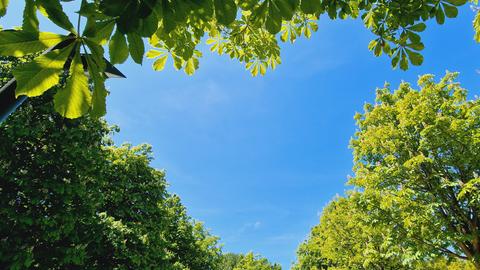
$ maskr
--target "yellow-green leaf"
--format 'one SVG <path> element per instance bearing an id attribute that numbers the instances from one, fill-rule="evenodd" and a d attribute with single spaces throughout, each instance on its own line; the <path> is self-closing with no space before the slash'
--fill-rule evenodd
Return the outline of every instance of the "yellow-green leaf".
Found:
<path id="1" fill-rule="evenodd" d="M 44 50 L 55 45 L 59 43 L 67 38 L 67 36 L 46 32 L 42 32 L 37 35 L 36 34 L 24 31 L 15 31 L 8 30 L 0 32 L 0 55 L 6 56 L 10 56 L 21 57 L 27 54 L 34 53 Z"/>
<path id="2" fill-rule="evenodd" d="M 165 54 L 157 59 L 153 64 L 153 69 L 156 71 L 162 71 L 164 69 L 166 62 L 168 58 L 168 55 Z"/>
<path id="3" fill-rule="evenodd" d="M 196 59 L 192 58 L 187 61 L 186 62 L 185 69 L 184 69 L 186 74 L 189 75 L 193 75 L 195 72 L 196 68 L 195 64 L 195 60 Z"/>
<path id="4" fill-rule="evenodd" d="M 475 41 L 480 42 L 480 11 L 478 11 L 473 22 L 474 29 L 475 31 L 475 35 L 474 37 Z"/>
<path id="5" fill-rule="evenodd" d="M 9 1 L 10 0 L 0 0 L 0 17 L 4 16 L 6 13 Z"/>
<path id="6" fill-rule="evenodd" d="M 146 53 L 146 57 L 150 59 L 156 58 L 164 54 L 165 54 L 165 52 L 157 50 L 150 50 Z"/>
<path id="7" fill-rule="evenodd" d="M 59 82 L 59 75 L 63 70 L 64 65 L 73 47 L 73 44 L 62 49 L 49 52 L 36 58 L 31 62 L 24 64 L 12 72 L 17 82 L 16 96 L 22 95 L 26 95 L 30 97 L 39 96 Z"/>
<path id="8" fill-rule="evenodd" d="M 91 105 L 92 99 L 90 89 L 89 91 L 88 79 L 85 73 L 79 52 L 77 52 L 73 59 L 70 70 L 70 75 L 67 79 L 65 87 L 58 90 L 54 97 L 54 106 L 56 111 L 66 118 L 77 118 L 87 113 Z"/>

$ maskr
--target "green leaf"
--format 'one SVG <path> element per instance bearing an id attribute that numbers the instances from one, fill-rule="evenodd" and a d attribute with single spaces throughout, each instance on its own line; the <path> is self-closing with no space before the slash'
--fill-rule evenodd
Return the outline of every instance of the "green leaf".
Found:
<path id="1" fill-rule="evenodd" d="M 265 75 L 267 70 L 267 64 L 263 62 L 259 64 L 260 72 L 261 75 Z"/>
<path id="2" fill-rule="evenodd" d="M 73 33 L 76 33 L 75 29 L 73 25 L 70 21 L 68 17 L 64 12 L 62 6 L 58 0 L 37 0 L 37 5 L 38 5 L 42 8 L 43 8 L 49 19 L 50 20 L 58 26 L 64 29 Z"/>
<path id="3" fill-rule="evenodd" d="M 480 11 L 477 11 L 477 13 L 473 22 L 473 24 L 475 32 L 474 39 L 476 42 L 480 42 Z"/>
<path id="4" fill-rule="evenodd" d="M 400 68 L 403 70 L 407 70 L 409 65 L 408 66 L 408 62 L 407 55 L 402 51 L 400 58 Z"/>
<path id="5" fill-rule="evenodd" d="M 162 71 L 164 68 L 168 58 L 168 55 L 166 54 L 160 57 L 154 62 L 152 66 L 155 71 Z"/>
<path id="6" fill-rule="evenodd" d="M 26 0 L 25 2 L 25 6 L 24 10 L 23 17 L 22 29 L 27 32 L 38 33 L 39 29 L 39 23 L 36 12 L 37 12 L 37 8 L 34 0 Z"/>
<path id="7" fill-rule="evenodd" d="M 68 38 L 65 36 L 47 32 L 41 32 L 38 36 L 34 33 L 22 31 L 15 31 L 7 30 L 5 31 L 0 31 L 0 55 L 6 56 L 10 56 L 21 57 L 27 54 L 39 52 L 55 45 Z"/>
<path id="8" fill-rule="evenodd" d="M 295 12 L 296 7 L 297 5 L 297 1 L 295 0 L 272 0 L 272 4 L 275 4 L 284 20 L 291 20 Z"/>
<path id="9" fill-rule="evenodd" d="M 420 51 L 424 49 L 424 44 L 422 43 L 414 43 L 410 44 L 407 44 L 406 46 L 415 50 Z"/>
<path id="10" fill-rule="evenodd" d="M 368 45 L 368 49 L 371 51 L 373 51 L 377 45 L 378 44 L 378 40 L 372 40 Z"/>
<path id="11" fill-rule="evenodd" d="M 85 28 L 83 35 L 93 41 L 101 45 L 105 45 L 110 38 L 112 32 L 115 25 L 115 21 L 113 20 L 110 20 L 106 21 L 96 22 L 92 24 L 91 23 L 91 27 Z"/>
<path id="12" fill-rule="evenodd" d="M 108 92 L 105 87 L 105 77 L 103 72 L 103 68 L 96 63 L 98 60 L 93 57 L 93 55 L 87 55 L 86 59 L 87 61 L 89 73 L 91 78 L 93 82 L 92 109 L 91 114 L 94 117 L 103 117 L 106 113 L 106 99 Z M 101 60 L 103 61 L 103 57 Z"/>
<path id="13" fill-rule="evenodd" d="M 376 24 L 375 18 L 374 16 L 374 12 L 375 11 L 371 10 L 370 11 L 366 13 L 364 18 L 363 19 L 364 22 L 368 29 L 373 28 L 374 28 Z"/>
<path id="14" fill-rule="evenodd" d="M 140 27 L 139 34 L 144 37 L 150 37 L 157 31 L 158 27 L 158 19 L 155 13 L 151 13 L 147 18 L 141 20 L 140 23 Z"/>
<path id="15" fill-rule="evenodd" d="M 60 50 L 55 50 L 36 58 L 31 62 L 24 64 L 12 72 L 17 82 L 16 97 L 22 95 L 26 95 L 30 97 L 39 96 L 52 87 L 58 84 L 59 80 L 59 75 L 63 70 L 64 65 L 71 52 L 74 45 L 72 44 Z"/>
<path id="16" fill-rule="evenodd" d="M 406 51 L 410 60 L 410 62 L 414 65 L 418 66 L 422 64 L 424 60 L 423 56 L 419 53 L 412 51 L 408 49 L 406 49 Z"/>
<path id="17" fill-rule="evenodd" d="M 56 111 L 64 117 L 72 119 L 77 118 L 87 113 L 90 108 L 92 101 L 91 93 L 89 89 L 88 80 L 87 76 L 85 74 L 79 50 L 78 50 L 73 58 L 70 69 L 70 76 L 67 78 L 65 87 L 58 90 L 54 97 L 54 107 Z"/>
<path id="18" fill-rule="evenodd" d="M 113 64 L 117 64 L 125 62 L 129 55 L 129 49 L 125 37 L 122 33 L 117 30 L 112 37 L 109 43 L 110 62 Z"/>
<path id="19" fill-rule="evenodd" d="M 461 6 L 467 3 L 467 0 L 447 0 L 445 1 L 453 5 L 457 6 Z"/>
<path id="20" fill-rule="evenodd" d="M 271 34 L 275 34 L 279 32 L 281 30 L 282 22 L 282 17 L 278 8 L 273 1 L 270 1 L 268 8 L 268 15 L 265 24 L 266 28 Z"/>
<path id="21" fill-rule="evenodd" d="M 303 12 L 307 14 L 313 14 L 317 12 L 320 9 L 321 5 L 319 0 L 301 0 L 300 7 Z"/>
<path id="22" fill-rule="evenodd" d="M 392 59 L 391 63 L 392 67 L 392 68 L 396 68 L 398 65 L 400 59 L 400 55 L 398 52 Z"/>
<path id="23" fill-rule="evenodd" d="M 102 0 L 104 1 L 100 1 L 99 9 L 105 14 L 109 16 L 114 17 L 121 15 L 127 7 L 130 1 L 126 0 Z"/>
<path id="24" fill-rule="evenodd" d="M 234 0 L 214 0 L 215 13 L 217 21 L 221 24 L 226 25 L 228 25 L 234 21 L 236 17 L 237 13 L 237 7 Z"/>
<path id="25" fill-rule="evenodd" d="M 458 9 L 454 6 L 446 5 L 448 4 L 443 4 L 444 12 L 445 10 L 445 15 L 449 18 L 453 18 L 457 17 L 458 13 Z"/>
<path id="26" fill-rule="evenodd" d="M 195 61 L 196 59 L 194 58 L 192 58 L 186 61 L 185 69 L 184 70 L 187 75 L 193 75 L 195 73 L 196 69 Z"/>
<path id="27" fill-rule="evenodd" d="M 419 23 L 415 25 L 414 25 L 409 28 L 408 29 L 415 32 L 423 32 L 426 28 L 426 24 L 424 23 Z"/>
<path id="28" fill-rule="evenodd" d="M 0 0 L 0 17 L 4 16 L 6 13 L 9 2 L 9 0 Z"/>
<path id="29" fill-rule="evenodd" d="M 172 55 L 174 62 L 174 66 L 176 70 L 180 70 L 182 68 L 184 61 L 181 57 L 174 55 Z"/>
<path id="30" fill-rule="evenodd" d="M 438 7 L 435 14 L 436 20 L 438 24 L 443 25 L 445 21 L 445 13 L 444 13 L 442 8 L 439 5 Z"/>
<path id="31" fill-rule="evenodd" d="M 134 61 L 139 64 L 142 64 L 145 51 L 144 43 L 142 39 L 138 34 L 134 33 L 129 33 L 127 35 L 129 50 L 131 56 Z"/>
<path id="32" fill-rule="evenodd" d="M 85 42 L 90 50 L 91 54 L 91 58 L 95 63 L 97 67 L 98 65 L 99 72 L 103 72 L 104 71 L 106 66 L 104 58 L 104 50 L 102 46 L 98 44 L 87 39 L 86 38 Z"/>

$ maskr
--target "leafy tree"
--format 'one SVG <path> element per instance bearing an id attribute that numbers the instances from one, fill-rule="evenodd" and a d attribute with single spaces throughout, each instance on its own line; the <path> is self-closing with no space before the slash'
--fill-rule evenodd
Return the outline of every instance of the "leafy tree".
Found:
<path id="1" fill-rule="evenodd" d="M 151 149 L 145 145 L 134 147 L 127 145 L 115 148 L 108 136 L 114 129 L 108 127 L 104 121 L 89 117 L 73 120 L 65 119 L 53 112 L 53 90 L 38 98 L 31 99 L 4 123 L 0 127 L 0 209 L 0 269 L 167 269 L 174 270 L 197 269 L 216 269 L 220 256 L 217 238 L 210 235 L 200 223 L 193 222 L 188 216 L 178 197 L 167 193 L 164 173 L 150 167 Z M 12 59 L 0 60 L 0 81 L 5 82 L 11 74 Z"/>
<path id="2" fill-rule="evenodd" d="M 243 256 L 242 256 L 241 260 L 237 263 L 233 269 L 234 270 L 281 270 L 281 266 L 277 264 L 272 264 L 265 258 L 260 257 L 259 255 L 255 255 L 251 252 L 250 252 Z"/>
<path id="3" fill-rule="evenodd" d="M 446 17 L 451 18 L 458 16 L 458 7 L 466 4 L 468 0 L 432 0 L 410 1 L 362 0 L 333 0 L 329 1 L 309 0 L 207 0 L 203 1 L 181 0 L 82 0 L 78 16 L 78 22 L 82 17 L 88 20 L 82 32 L 78 23 L 76 28 L 63 10 L 63 0 L 25 0 L 22 31 L 0 31 L 0 55 L 18 57 L 44 50 L 60 42 L 63 46 L 40 56 L 15 70 L 14 75 L 18 82 L 17 95 L 38 96 L 57 84 L 64 68 L 68 67 L 69 78 L 64 87 L 55 93 L 55 108 L 63 117 L 76 118 L 89 112 L 94 116 L 105 115 L 105 100 L 108 93 L 104 85 L 104 46 L 108 45 L 110 61 L 114 64 L 124 62 L 130 55 L 135 62 L 141 64 L 146 50 L 143 38 L 148 38 L 151 48 L 145 55 L 156 60 L 153 64 L 154 70 L 162 70 L 170 57 L 176 69 L 182 69 L 188 74 L 193 74 L 199 65 L 199 59 L 202 55 L 197 46 L 206 37 L 211 50 L 220 54 L 225 54 L 240 61 L 254 75 L 265 74 L 268 68 L 274 69 L 280 62 L 280 51 L 277 39 L 294 42 L 299 35 L 308 37 L 318 29 L 317 20 L 322 15 L 328 15 L 331 19 L 362 18 L 364 23 L 377 37 L 367 46 L 378 56 L 383 53 L 391 57 L 393 67 L 408 68 L 409 62 L 414 65 L 421 65 L 424 59 L 419 52 L 425 47 L 419 34 L 426 29 L 425 20 L 434 19 L 440 24 L 444 23 Z M 36 10 L 70 34 L 66 35 L 40 32 Z M 478 12 L 473 26 L 477 32 L 475 38 L 480 42 L 480 14 Z M 0 5 L 0 16 L 6 14 L 9 0 L 1 0 Z M 88 79 L 84 73 L 84 69 L 88 70 L 94 86 L 92 92 L 88 88 Z M 476 5 L 478 0 L 471 0 Z"/>
<path id="4" fill-rule="evenodd" d="M 242 260 L 244 256 L 243 254 L 227 253 L 226 254 L 222 254 L 221 259 L 219 266 L 219 270 L 233 270 L 238 263 Z"/>
<path id="5" fill-rule="evenodd" d="M 325 207 L 322 213 L 320 224 L 313 228 L 309 237 L 298 249 L 298 263 L 292 268 L 297 270 L 332 269 L 412 269 L 411 265 L 407 260 L 408 251 L 393 241 L 394 227 L 381 224 L 369 218 L 371 209 L 367 209 L 361 193 L 353 192 L 346 197 L 338 197 Z"/>
<path id="6" fill-rule="evenodd" d="M 475 264 L 476 269 L 480 269 L 480 189 L 480 99 L 467 101 L 467 91 L 455 81 L 456 73 L 449 73 L 436 84 L 433 75 L 422 75 L 417 83 L 421 90 L 414 90 L 408 83 L 402 83 L 397 91 L 391 93 L 389 85 L 377 91 L 376 104 L 366 104 L 364 113 L 356 115 L 358 129 L 351 143 L 354 153 L 354 169 L 355 175 L 349 182 L 364 191 L 365 196 L 379 198 L 379 202 L 370 205 L 378 211 L 372 211 L 369 215 L 385 224 L 395 224 L 395 229 L 399 232 L 396 241 L 408 245 L 409 249 L 428 256 L 445 255 L 468 260 Z"/>

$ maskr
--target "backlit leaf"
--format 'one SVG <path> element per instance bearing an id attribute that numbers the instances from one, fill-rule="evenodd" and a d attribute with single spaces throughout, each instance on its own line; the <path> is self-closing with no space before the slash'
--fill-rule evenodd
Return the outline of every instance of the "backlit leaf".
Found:
<path id="1" fill-rule="evenodd" d="M 92 100 L 90 89 L 89 91 L 88 79 L 85 74 L 79 51 L 77 51 L 71 64 L 70 71 L 70 76 L 67 78 L 65 87 L 58 90 L 54 97 L 54 106 L 56 111 L 64 117 L 72 119 L 77 118 L 87 113 L 91 105 Z"/>
<path id="2" fill-rule="evenodd" d="M 40 95 L 54 86 L 58 84 L 60 74 L 63 70 L 64 65 L 71 52 L 74 45 L 72 44 L 63 49 L 55 50 L 35 58 L 34 60 L 21 66 L 12 72 L 17 82 L 16 96 L 25 95 L 31 97 Z"/>
<path id="3" fill-rule="evenodd" d="M 0 32 L 0 54 L 6 56 L 10 56 L 21 57 L 27 54 L 39 52 L 55 45 L 68 38 L 65 36 L 47 32 L 41 32 L 38 36 L 33 33 L 22 31 L 13 31 L 7 30 Z"/>

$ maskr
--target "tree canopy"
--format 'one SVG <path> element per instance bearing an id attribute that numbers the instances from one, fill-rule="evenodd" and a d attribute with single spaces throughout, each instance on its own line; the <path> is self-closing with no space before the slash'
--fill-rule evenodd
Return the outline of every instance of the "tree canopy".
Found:
<path id="1" fill-rule="evenodd" d="M 150 167 L 151 147 L 147 145 L 134 146 L 128 145 L 114 146 L 108 135 L 117 128 L 108 127 L 104 121 L 90 117 L 74 120 L 65 119 L 53 111 L 53 90 L 39 98 L 31 99 L 4 123 L 0 127 L 0 173 L 1 177 L 0 188 L 0 269 L 167 269 L 176 270 L 199 269 L 217 269 L 221 253 L 217 238 L 209 234 L 202 224 L 194 221 L 189 217 L 178 196 L 167 193 L 165 173 Z M 2 83 L 11 75 L 10 71 L 15 60 L 0 61 L 0 71 Z"/>
<path id="2" fill-rule="evenodd" d="M 75 25 L 63 9 L 65 0 L 26 0 L 22 28 L 14 31 L 8 30 L 0 32 L 0 55 L 18 57 L 42 51 L 63 41 L 62 46 L 37 57 L 31 62 L 21 66 L 14 71 L 18 86 L 16 95 L 38 96 L 57 84 L 61 73 L 66 69 L 69 77 L 65 86 L 57 91 L 54 98 L 56 110 L 64 117 L 75 118 L 90 112 L 92 116 L 101 116 L 106 113 L 105 100 L 108 93 L 104 85 L 105 78 L 104 47 L 108 46 L 110 63 L 123 63 L 129 56 L 137 63 L 142 64 L 144 56 L 155 59 L 153 69 L 162 70 L 169 58 L 176 69 L 182 69 L 188 74 L 193 74 L 198 67 L 202 53 L 196 48 L 205 39 L 211 51 L 227 55 L 240 61 L 254 76 L 266 73 L 267 69 L 274 69 L 280 62 L 279 40 L 293 42 L 300 36 L 310 37 L 318 28 L 317 22 L 320 16 L 327 16 L 332 19 L 361 18 L 368 29 L 377 36 L 368 46 L 377 56 L 385 54 L 392 58 L 392 66 L 407 69 L 410 64 L 419 65 L 424 61 L 420 52 L 424 47 L 419 34 L 426 29 L 425 21 L 432 19 L 442 25 L 447 18 L 457 17 L 459 7 L 466 4 L 467 0 L 388 1 L 384 0 L 334 0 L 330 1 L 310 0 L 208 0 L 204 1 L 186 0 L 81 0 L 77 21 L 86 18 L 86 26 L 80 30 L 80 24 Z M 63 34 L 40 32 L 37 11 L 67 32 Z M 480 12 L 474 21 L 475 39 L 480 41 Z M 2 0 L 0 4 L 0 17 L 8 11 L 8 0 Z M 89 78 L 83 73 L 86 69 L 94 86 L 92 92 L 88 88 Z M 148 38 L 151 49 L 146 52 L 144 38 Z M 472 0 L 472 4 L 478 4 L 476 0 Z"/>
<path id="3" fill-rule="evenodd" d="M 456 81 L 457 73 L 448 73 L 436 83 L 433 75 L 422 75 L 418 81 L 419 90 L 415 90 L 409 83 L 402 83 L 397 90 L 391 91 L 390 84 L 378 90 L 374 104 L 366 103 L 363 113 L 356 114 L 358 129 L 351 142 L 354 155 L 354 176 L 347 182 L 356 188 L 345 197 L 334 200 L 324 209 L 319 225 L 313 229 L 309 238 L 299 249 L 297 269 L 480 269 L 480 189 L 480 99 L 467 100 L 467 91 Z"/>

